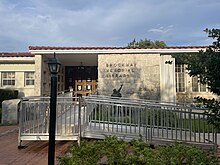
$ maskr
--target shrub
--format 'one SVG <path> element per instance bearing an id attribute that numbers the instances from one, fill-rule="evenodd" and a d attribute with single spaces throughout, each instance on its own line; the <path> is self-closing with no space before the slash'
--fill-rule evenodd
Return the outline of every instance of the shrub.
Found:
<path id="1" fill-rule="evenodd" d="M 158 148 L 157 157 L 158 159 L 156 160 L 164 162 L 164 164 L 179 164 L 196 165 L 198 164 L 203 165 L 207 165 L 207 164 L 211 165 L 218 164 L 217 159 L 216 157 L 209 156 L 207 152 L 194 146 L 186 145 L 179 143 L 174 143 L 176 144 L 165 146 L 159 146 Z"/>
<path id="2" fill-rule="evenodd" d="M 5 99 L 6 100 L 14 99 L 18 98 L 18 91 L 16 90 L 2 89 L 0 89 L 0 108 L 2 103 Z"/>
<path id="3" fill-rule="evenodd" d="M 160 165 L 167 164 L 186 164 L 190 165 L 202 164 L 207 165 L 205 164 L 213 165 L 218 164 L 216 157 L 210 155 L 206 152 L 194 146 L 190 146 L 179 143 L 171 144 L 173 145 L 159 146 L 153 146 L 155 145 L 145 143 L 142 139 L 137 140 L 133 140 L 129 143 L 118 139 L 114 136 L 106 136 L 105 140 L 100 140 L 98 141 L 94 140 L 90 141 L 82 140 L 79 147 L 76 143 L 72 146 L 69 154 L 59 158 L 60 164 L 63 165 L 79 165 L 84 164 L 82 165 L 99 164 L 106 164 L 110 165 L 117 164 L 123 165 L 132 164 L 137 165 L 135 164 L 142 165 L 147 164 L 152 165 L 156 164 Z"/>
<path id="4" fill-rule="evenodd" d="M 76 145 L 78 144 L 74 144 L 71 146 L 70 153 L 70 154 L 63 157 L 59 158 L 60 162 L 61 165 L 85 165 L 96 164 L 100 158 L 101 157 L 99 152 L 99 146 L 97 142 L 93 141 L 87 142 L 86 140 L 82 140 L 80 146 Z"/>

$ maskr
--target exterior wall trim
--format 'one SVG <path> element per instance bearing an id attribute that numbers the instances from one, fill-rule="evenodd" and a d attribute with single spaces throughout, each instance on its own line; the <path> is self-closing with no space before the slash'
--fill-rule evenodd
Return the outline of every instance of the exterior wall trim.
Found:
<path id="1" fill-rule="evenodd" d="M 81 50 L 83 49 L 75 50 L 59 50 L 55 49 L 47 50 L 29 50 L 31 53 L 36 54 L 53 54 L 53 52 L 55 52 L 59 54 L 96 54 L 130 54 L 135 53 L 137 54 L 142 53 L 140 54 L 147 53 L 157 54 L 170 53 L 195 53 L 200 51 L 201 50 L 206 50 L 206 49 L 202 47 L 200 48 L 184 48 L 166 49 L 167 48 L 159 49 L 117 49 L 93 50 Z"/>

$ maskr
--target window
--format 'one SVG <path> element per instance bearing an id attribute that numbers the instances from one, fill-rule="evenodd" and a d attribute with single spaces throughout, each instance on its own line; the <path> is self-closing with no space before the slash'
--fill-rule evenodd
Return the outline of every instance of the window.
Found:
<path id="1" fill-rule="evenodd" d="M 176 92 L 185 92 L 185 65 L 183 64 L 176 64 L 175 70 L 176 76 Z"/>
<path id="2" fill-rule="evenodd" d="M 82 89 L 82 85 L 77 85 L 77 91 L 81 91 Z"/>
<path id="3" fill-rule="evenodd" d="M 14 86 L 15 84 L 15 72 L 2 72 L 2 85 L 5 86 Z"/>
<path id="4" fill-rule="evenodd" d="M 58 75 L 58 82 L 60 82 L 60 75 Z"/>
<path id="5" fill-rule="evenodd" d="M 34 85 L 34 72 L 25 72 L 25 86 Z"/>
<path id="6" fill-rule="evenodd" d="M 92 85 L 86 85 L 86 90 L 92 90 Z"/>
<path id="7" fill-rule="evenodd" d="M 206 92 L 207 89 L 206 84 L 201 84 L 199 78 L 197 76 L 193 76 L 195 77 L 192 77 L 192 91 L 195 92 Z"/>

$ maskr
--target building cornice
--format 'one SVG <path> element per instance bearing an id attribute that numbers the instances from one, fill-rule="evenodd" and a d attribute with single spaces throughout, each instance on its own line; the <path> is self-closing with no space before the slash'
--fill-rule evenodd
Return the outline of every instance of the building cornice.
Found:
<path id="1" fill-rule="evenodd" d="M 21 62 L 25 64 L 25 63 L 30 64 L 28 63 L 33 64 L 35 62 L 35 58 L 33 57 L 9 57 L 5 56 L 5 57 L 0 56 L 0 64 L 4 64 L 15 63 L 21 63 Z"/>
<path id="2" fill-rule="evenodd" d="M 34 57 L 34 55 L 29 52 L 0 52 L 0 57 Z"/>
<path id="3" fill-rule="evenodd" d="M 117 47 L 57 47 L 37 46 L 30 46 L 29 48 L 29 52 L 33 54 L 52 54 L 55 52 L 58 54 L 73 54 L 71 53 L 78 54 L 127 54 L 134 53 L 138 54 L 143 53 L 150 53 L 154 54 L 155 53 L 162 54 L 181 53 L 190 53 L 199 52 L 200 50 L 204 50 L 208 47 L 206 46 L 181 46 L 169 47 L 151 48 L 153 47 L 145 48 L 137 48 Z"/>

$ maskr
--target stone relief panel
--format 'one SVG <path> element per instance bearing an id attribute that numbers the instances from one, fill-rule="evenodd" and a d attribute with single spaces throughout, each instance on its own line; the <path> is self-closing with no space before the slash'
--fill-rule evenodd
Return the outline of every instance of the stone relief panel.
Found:
<path id="1" fill-rule="evenodd" d="M 136 98 L 150 99 L 154 99 L 158 100 L 160 97 L 160 55 L 158 54 L 108 54 L 104 55 L 98 55 L 98 92 L 101 94 L 110 96 L 113 89 L 118 89 L 122 83 L 123 87 L 121 93 L 123 97 Z"/>

